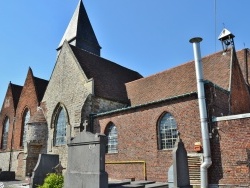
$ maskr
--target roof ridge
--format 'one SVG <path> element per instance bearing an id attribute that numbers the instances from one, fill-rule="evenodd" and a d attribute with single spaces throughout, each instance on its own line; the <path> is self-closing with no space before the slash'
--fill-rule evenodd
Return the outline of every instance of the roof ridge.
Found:
<path id="1" fill-rule="evenodd" d="M 158 72 L 142 78 L 140 80 L 145 79 L 156 76 L 163 73 L 168 72 L 181 67 L 183 66 L 187 66 L 189 64 L 194 63 L 194 60 L 190 60 L 173 67 L 171 67 L 168 69 Z M 202 60 L 208 58 L 212 56 L 216 56 L 218 54 L 223 52 L 223 50 L 219 51 L 215 53 L 209 54 L 202 57 Z M 249 49 L 247 48 L 246 48 L 236 51 L 236 54 L 241 51 L 245 49 Z M 133 80 L 135 81 L 127 82 L 130 83 L 135 82 L 139 80 Z"/>
<path id="2" fill-rule="evenodd" d="M 49 80 L 38 77 L 34 76 L 32 76 L 36 79 L 38 79 L 49 82 Z"/>
<path id="3" fill-rule="evenodd" d="M 23 87 L 22 85 L 15 84 L 11 82 L 9 83 L 14 86 Z"/>

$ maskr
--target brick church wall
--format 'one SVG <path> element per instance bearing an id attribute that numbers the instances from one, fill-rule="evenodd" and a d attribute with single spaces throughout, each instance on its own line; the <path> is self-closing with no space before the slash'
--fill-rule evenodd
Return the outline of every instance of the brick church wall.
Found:
<path id="1" fill-rule="evenodd" d="M 0 146 L 3 146 L 2 145 L 2 141 L 3 129 L 3 125 L 6 117 L 10 118 L 9 119 L 9 127 L 8 138 L 7 149 L 4 151 L 3 151 L 1 147 L 0 148 L 0 152 L 4 152 L 9 151 L 10 151 L 11 145 L 13 126 L 15 114 L 15 111 L 13 101 L 12 93 L 10 87 L 9 87 L 6 94 L 5 99 L 3 103 L 2 110 L 1 109 L 0 124 Z"/>
<path id="2" fill-rule="evenodd" d="M 212 157 L 213 163 L 209 170 L 210 178 L 210 182 L 214 184 L 222 184 L 249 185 L 250 179 L 250 167 L 245 163 L 246 161 L 250 162 L 250 118 L 246 118 L 244 119 L 240 119 L 223 121 L 215 122 L 213 125 L 213 137 L 211 145 L 212 151 Z M 243 163 L 244 164 L 238 164 Z"/>
<path id="3" fill-rule="evenodd" d="M 16 121 L 14 135 L 14 145 L 13 145 L 15 150 L 19 149 L 23 149 L 22 142 L 21 144 L 22 139 L 22 135 L 23 129 L 22 125 L 23 123 L 23 118 L 25 110 L 26 109 L 28 108 L 30 112 L 30 116 L 32 116 L 37 110 L 37 108 L 39 104 L 37 97 L 32 73 L 31 69 L 29 69 L 23 89 L 18 103 L 16 114 Z"/>
<path id="4" fill-rule="evenodd" d="M 157 124 L 159 119 L 164 112 L 168 112 L 173 115 L 177 123 L 177 128 L 184 143 L 187 150 L 188 154 L 194 154 L 194 142 L 202 142 L 200 127 L 198 100 L 197 99 L 197 94 L 192 94 L 192 95 L 142 107 L 122 111 L 100 116 L 95 119 L 95 129 L 103 134 L 107 125 L 111 122 L 116 125 L 118 133 L 118 153 L 112 154 L 106 154 L 106 162 L 113 161 L 132 161 L 145 160 L 147 168 L 147 177 L 149 180 L 160 181 L 166 181 L 168 169 L 172 163 L 172 150 L 158 150 L 157 141 Z M 209 127 L 210 125 L 212 116 L 221 116 L 228 113 L 228 92 L 210 84 L 205 84 L 207 109 L 209 114 Z M 106 169 L 109 174 L 109 177 L 115 179 L 122 179 L 133 176 L 137 179 L 143 179 L 143 168 L 142 164 L 107 164 Z"/>
<path id="5" fill-rule="evenodd" d="M 250 99 L 249 90 L 241 70 L 240 66 L 235 56 L 232 61 L 233 61 L 232 65 L 231 66 L 232 71 L 231 71 L 230 90 L 230 114 L 234 114 L 249 113 L 250 111 Z"/>
<path id="6" fill-rule="evenodd" d="M 1 144 L 2 138 L 3 124 L 6 116 L 10 117 L 9 118 L 9 126 L 8 139 L 7 148 L 6 150 L 2 150 L 2 148 L 0 148 L 0 169 L 1 167 L 3 171 L 8 171 L 10 166 L 11 170 L 15 171 L 17 167 L 16 159 L 15 157 L 18 152 L 12 152 L 12 161 L 10 165 L 10 151 L 12 142 L 12 135 L 14 122 L 15 112 L 13 100 L 13 96 L 12 94 L 11 87 L 10 84 L 6 93 L 5 100 L 4 100 L 1 112 L 0 121 L 0 146 Z"/>
<path id="7" fill-rule="evenodd" d="M 237 56 L 242 72 L 243 75 L 246 82 L 249 86 L 250 80 L 250 76 L 249 78 L 250 70 L 250 65 L 249 67 L 250 59 L 249 50 L 248 48 L 244 48 L 246 49 L 237 52 Z"/>
<path id="8" fill-rule="evenodd" d="M 228 91 L 222 89 L 211 83 L 207 83 L 206 85 L 205 83 L 205 93 L 208 118 L 209 122 L 212 118 L 213 117 L 217 117 L 229 115 L 229 93 Z"/>
<path id="9" fill-rule="evenodd" d="M 100 132 L 104 133 L 106 126 L 111 122 L 116 125 L 118 133 L 118 153 L 112 154 L 106 154 L 106 161 L 132 161 L 145 160 L 147 168 L 147 177 L 149 180 L 162 181 L 167 181 L 167 172 L 172 162 L 172 150 L 158 150 L 157 141 L 157 123 L 159 119 L 164 112 L 168 112 L 172 114 L 177 122 L 177 126 L 187 150 L 190 153 L 194 152 L 193 149 L 195 142 L 201 141 L 200 124 L 198 117 L 199 116 L 197 96 L 195 95 L 168 101 L 157 104 L 129 110 L 105 116 L 99 117 L 96 120 L 96 128 L 100 127 Z M 122 179 L 133 176 L 137 179 L 143 179 L 143 166 L 138 164 L 127 164 L 123 165 L 117 164 L 106 164 L 106 170 L 109 174 L 109 177 L 115 179 Z"/>

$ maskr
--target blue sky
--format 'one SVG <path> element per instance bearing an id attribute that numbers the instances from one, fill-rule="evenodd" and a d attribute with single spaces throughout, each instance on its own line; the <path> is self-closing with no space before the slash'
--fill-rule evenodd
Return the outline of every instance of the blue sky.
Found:
<path id="1" fill-rule="evenodd" d="M 221 45 L 217 38 L 224 26 L 236 36 L 235 41 L 236 49 L 241 49 L 250 46 L 248 11 L 250 4 L 250 0 L 217 0 L 215 9 L 215 0 L 113 0 L 84 0 L 85 7 L 99 42 L 102 47 L 101 56 L 124 66 L 139 72 L 144 76 L 148 76 L 182 64 L 193 59 L 193 52 L 192 45 L 188 42 L 191 37 L 198 36 L 203 38 L 201 45 L 202 57 L 215 52 L 221 50 Z M 0 104 L 2 104 L 10 80 L 13 84 L 23 85 L 28 71 L 28 67 L 31 67 L 35 76 L 45 79 L 49 79 L 56 60 L 56 49 L 60 41 L 78 3 L 78 0 L 44 0 L 40 1 L 28 0 L 23 1 L 9 0 L 2 0 L 0 3 L 0 35 L 1 39 L 0 50 Z"/>

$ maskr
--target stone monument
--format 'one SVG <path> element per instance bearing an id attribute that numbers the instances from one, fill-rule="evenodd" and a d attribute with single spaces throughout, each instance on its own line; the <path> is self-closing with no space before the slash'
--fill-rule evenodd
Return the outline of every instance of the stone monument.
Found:
<path id="1" fill-rule="evenodd" d="M 178 188 L 176 187 L 183 188 L 191 188 L 192 186 L 190 185 L 189 174 L 188 163 L 187 152 L 185 148 L 184 144 L 180 138 L 178 138 L 176 142 L 175 147 L 173 151 L 173 164 L 170 168 L 168 173 L 169 181 L 170 185 L 168 186 L 171 187 Z"/>
<path id="2" fill-rule="evenodd" d="M 73 140 L 69 141 L 68 146 L 68 164 L 66 172 L 65 179 L 64 187 L 67 188 L 71 187 L 78 188 L 108 188 L 108 175 L 105 171 L 105 150 L 107 142 L 106 136 L 101 134 L 94 134 L 89 132 L 83 131 L 78 134 Z"/>

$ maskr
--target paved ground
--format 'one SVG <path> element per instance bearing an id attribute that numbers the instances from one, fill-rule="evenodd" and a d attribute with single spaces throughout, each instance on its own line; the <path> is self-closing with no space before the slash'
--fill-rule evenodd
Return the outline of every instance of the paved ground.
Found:
<path id="1" fill-rule="evenodd" d="M 139 181 L 135 181 L 131 182 L 127 180 L 123 180 L 125 181 L 113 181 L 109 182 L 109 187 L 116 188 L 133 187 L 140 187 L 139 184 L 141 185 L 145 185 L 146 188 L 166 188 L 168 187 L 166 183 L 160 183 L 158 182 L 156 183 L 152 181 L 145 181 L 147 180 Z M 26 180 L 17 180 L 15 181 L 5 181 L 0 182 L 0 188 L 29 188 L 28 181 Z"/>
<path id="2" fill-rule="evenodd" d="M 0 188 L 27 188 L 30 186 L 27 185 L 27 181 L 25 180 L 16 180 L 14 181 L 1 181 L 0 184 Z M 1 183 L 2 183 L 2 187 L 1 187 Z"/>

